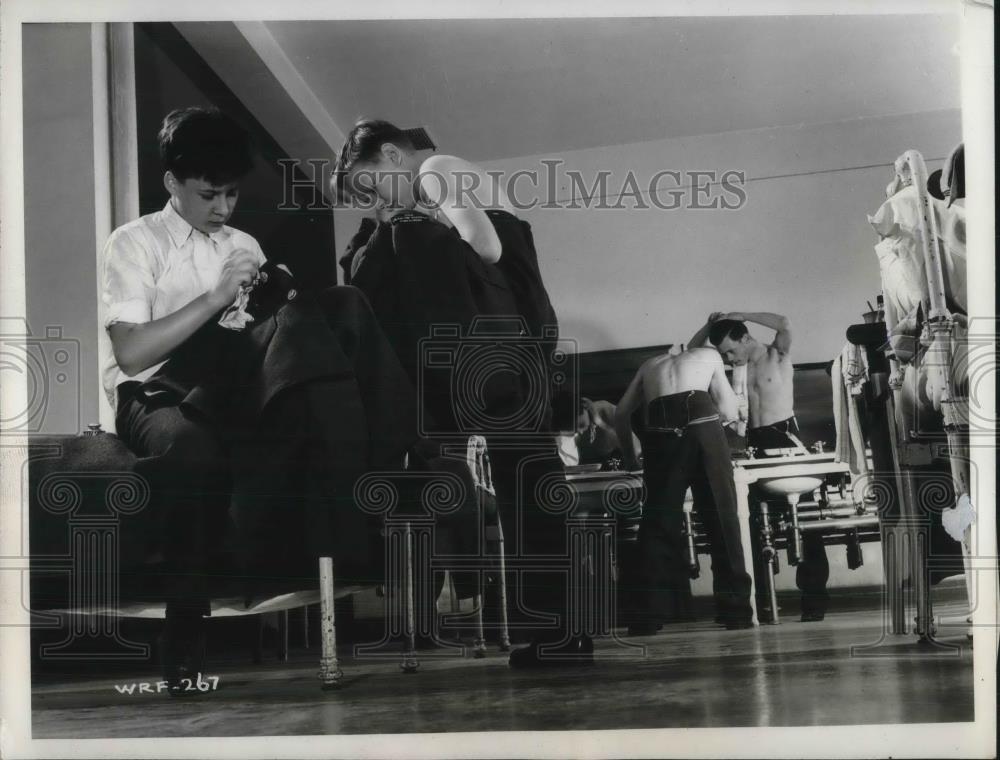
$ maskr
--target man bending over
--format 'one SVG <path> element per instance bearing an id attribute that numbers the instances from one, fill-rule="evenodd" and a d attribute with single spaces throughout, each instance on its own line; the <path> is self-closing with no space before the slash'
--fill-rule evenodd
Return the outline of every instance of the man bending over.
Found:
<path id="1" fill-rule="evenodd" d="M 731 456 L 723 426 L 739 420 L 738 401 L 727 379 L 720 356 L 710 349 L 694 348 L 677 355 L 657 356 L 642 365 L 617 407 L 616 425 L 628 468 L 637 466 L 632 440 L 632 414 L 639 410 L 639 438 L 643 448 L 646 501 L 639 527 L 637 572 L 630 612 L 630 635 L 652 635 L 662 625 L 671 596 L 682 590 L 687 582 L 686 544 L 683 535 L 683 508 L 686 490 L 691 487 L 696 511 L 708 535 L 720 619 L 729 630 L 752 626 L 749 598 L 750 578 L 746 573 L 739 528 Z"/>

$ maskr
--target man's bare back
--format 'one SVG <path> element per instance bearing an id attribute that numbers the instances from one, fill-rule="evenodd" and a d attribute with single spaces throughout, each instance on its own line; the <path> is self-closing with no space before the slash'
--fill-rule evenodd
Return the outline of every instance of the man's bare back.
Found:
<path id="1" fill-rule="evenodd" d="M 659 397 L 693 390 L 708 391 L 717 369 L 723 365 L 717 352 L 707 348 L 691 349 L 678 355 L 662 355 L 648 361 L 638 370 L 645 404 Z"/>
<path id="2" fill-rule="evenodd" d="M 724 423 L 736 421 L 739 417 L 738 400 L 725 374 L 721 356 L 713 348 L 694 348 L 677 355 L 663 355 L 649 360 L 640 368 L 618 405 L 616 411 L 616 429 L 628 465 L 635 461 L 631 443 L 632 433 L 630 417 L 635 410 L 660 397 L 694 391 L 707 391 L 714 401 Z"/>

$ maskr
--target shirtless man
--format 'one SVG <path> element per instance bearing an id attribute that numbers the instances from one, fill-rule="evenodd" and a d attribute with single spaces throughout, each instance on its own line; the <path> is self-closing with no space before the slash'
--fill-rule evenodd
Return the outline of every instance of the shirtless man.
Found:
<path id="1" fill-rule="evenodd" d="M 490 210 L 504 211 L 516 217 L 516 209 L 507 197 L 497 176 L 491 176 L 475 164 L 455 156 L 440 154 L 426 156 L 414 149 L 405 133 L 388 122 L 373 120 L 357 123 L 339 157 L 333 180 L 334 188 L 339 197 L 367 198 L 377 209 L 390 215 L 398 211 L 417 209 L 452 227 L 488 263 L 498 264 L 503 253 L 500 239 L 486 212 Z"/>
<path id="2" fill-rule="evenodd" d="M 730 451 L 722 424 L 736 423 L 740 417 L 739 402 L 727 379 L 720 356 L 709 348 L 695 348 L 679 354 L 655 357 L 642 365 L 616 409 L 616 426 L 629 470 L 637 466 L 632 440 L 632 414 L 642 410 L 638 434 L 643 448 L 646 497 L 639 532 L 636 576 L 630 586 L 629 634 L 652 635 L 669 615 L 670 600 L 687 586 L 688 574 L 683 526 L 683 507 L 686 490 L 691 487 L 695 509 L 707 533 L 712 557 L 713 583 L 717 591 L 718 618 L 729 630 L 752 626 L 749 599 L 750 580 L 744 565 Z"/>
<path id="3" fill-rule="evenodd" d="M 749 409 L 749 428 L 747 432 L 747 446 L 755 450 L 755 457 L 781 456 L 781 449 L 806 449 L 796 435 L 798 427 L 794 414 L 793 391 L 793 366 L 790 354 L 792 339 L 788 317 L 772 313 L 714 312 L 691 340 L 690 346 L 702 346 L 707 338 L 727 362 L 734 366 L 746 365 Z M 802 594 L 801 621 L 806 622 L 823 620 L 828 602 L 826 586 L 829 574 L 829 566 L 821 534 L 810 531 L 803 536 L 803 556 L 796 570 L 796 582 Z M 774 341 L 764 345 L 749 334 L 744 321 L 760 324 L 775 331 Z M 782 500 L 777 506 L 785 508 Z"/>
<path id="4" fill-rule="evenodd" d="M 444 154 L 429 154 L 415 149 L 406 132 L 383 120 L 360 120 L 351 131 L 338 157 L 331 184 L 338 198 L 368 202 L 391 223 L 408 219 L 433 220 L 453 229 L 482 262 L 478 270 L 468 295 L 482 315 L 520 317 L 526 333 L 538 342 L 548 362 L 557 344 L 558 321 L 542 279 L 530 224 L 517 217 L 517 210 L 505 192 L 501 178 L 462 158 Z M 441 282 L 452 281 L 471 276 L 463 264 L 460 272 L 441 272 Z M 426 266 L 442 266 L 431 255 Z M 545 424 L 552 422 L 551 414 Z"/>
<path id="5" fill-rule="evenodd" d="M 769 313 L 715 312 L 691 339 L 690 346 L 695 347 L 705 346 L 707 339 L 727 362 L 734 366 L 746 365 L 749 408 L 749 422 L 751 429 L 794 422 L 793 399 L 793 367 L 790 357 L 791 337 L 789 321 L 785 316 Z M 749 334 L 744 321 L 750 321 L 775 330 L 775 338 L 771 344 L 762 344 Z"/>
<path id="6" fill-rule="evenodd" d="M 615 427 L 615 405 L 607 401 L 582 398 L 577 419 L 576 433 L 574 437 L 581 464 L 590 463 L 604 463 L 622 452 L 622 448 Z M 639 443 L 633 435 L 633 447 Z"/>

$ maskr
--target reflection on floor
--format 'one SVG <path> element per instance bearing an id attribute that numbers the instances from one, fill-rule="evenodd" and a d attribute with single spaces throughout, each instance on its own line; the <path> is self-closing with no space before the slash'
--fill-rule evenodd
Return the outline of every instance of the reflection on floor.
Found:
<path id="1" fill-rule="evenodd" d="M 882 612 L 870 610 L 833 613 L 823 622 L 803 624 L 791 618 L 779 626 L 727 632 L 707 622 L 668 626 L 658 636 L 630 640 L 646 646 L 645 653 L 625 649 L 609 637 L 597 641 L 595 666 L 533 672 L 511 671 L 504 655 L 492 648 L 486 659 L 423 657 L 418 674 L 402 674 L 395 659 L 374 662 L 344 658 L 345 685 L 335 692 L 320 691 L 317 680 L 317 649 L 293 651 L 290 662 L 248 666 L 235 663 L 218 667 L 219 690 L 185 701 L 154 693 L 121 694 L 114 686 L 155 678 L 149 673 L 95 680 L 36 684 L 33 694 L 33 737 L 60 738 L 283 735 L 518 730 L 749 726 L 790 726 L 967 721 L 973 719 L 972 651 L 963 627 L 940 628 L 939 639 L 955 649 L 918 644 L 913 637 L 882 637 Z M 958 607 L 936 612 L 961 616 Z"/>

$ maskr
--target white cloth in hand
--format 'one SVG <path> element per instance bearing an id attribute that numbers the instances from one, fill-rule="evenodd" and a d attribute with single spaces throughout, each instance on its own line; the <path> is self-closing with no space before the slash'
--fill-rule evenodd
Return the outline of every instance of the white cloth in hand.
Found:
<path id="1" fill-rule="evenodd" d="M 254 320 L 246 310 L 252 286 L 242 286 L 239 290 L 237 296 L 232 305 L 224 311 L 218 323 L 220 326 L 234 330 L 243 330 L 247 324 Z"/>

